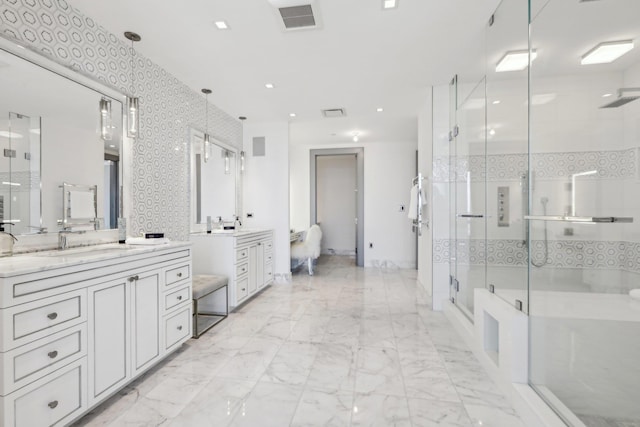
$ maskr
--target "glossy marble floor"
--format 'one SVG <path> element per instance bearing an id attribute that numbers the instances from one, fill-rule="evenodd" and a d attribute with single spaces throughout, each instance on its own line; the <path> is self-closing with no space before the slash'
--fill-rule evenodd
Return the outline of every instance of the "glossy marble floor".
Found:
<path id="1" fill-rule="evenodd" d="M 78 425 L 104 426 L 299 426 L 468 426 L 519 427 L 523 425 L 500 392 L 442 314 L 430 310 L 428 297 L 416 284 L 416 270 L 357 269 L 347 258 L 321 258 L 313 278 L 302 272 L 294 274 L 292 283 L 273 285 L 197 340 L 191 340 L 169 359 L 79 421 Z"/>

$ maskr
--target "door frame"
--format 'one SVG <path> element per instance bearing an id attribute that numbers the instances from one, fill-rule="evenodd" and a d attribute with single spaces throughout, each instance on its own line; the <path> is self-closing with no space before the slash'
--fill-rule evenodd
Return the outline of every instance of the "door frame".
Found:
<path id="1" fill-rule="evenodd" d="M 356 231 L 356 262 L 357 266 L 364 267 L 364 166 L 364 147 L 348 148 L 316 149 L 310 150 L 310 224 L 317 224 L 317 179 L 317 174 L 316 170 L 317 158 L 321 156 L 352 155 L 356 155 L 356 190 L 357 194 L 356 201 L 356 216 L 357 220 Z"/>

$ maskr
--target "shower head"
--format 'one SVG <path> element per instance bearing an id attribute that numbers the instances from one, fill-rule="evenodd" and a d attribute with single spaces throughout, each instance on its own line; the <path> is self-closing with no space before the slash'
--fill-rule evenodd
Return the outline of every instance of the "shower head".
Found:
<path id="1" fill-rule="evenodd" d="M 628 103 L 640 98 L 640 88 L 621 88 L 617 90 L 618 98 L 611 102 L 604 105 L 600 107 L 601 109 L 606 108 L 616 108 L 627 104 Z M 638 92 L 638 95 L 631 95 L 623 96 L 627 92 Z"/>

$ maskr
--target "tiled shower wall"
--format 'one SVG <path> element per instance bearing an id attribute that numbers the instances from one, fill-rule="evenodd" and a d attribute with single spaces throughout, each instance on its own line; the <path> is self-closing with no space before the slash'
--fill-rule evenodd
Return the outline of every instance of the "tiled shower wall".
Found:
<path id="1" fill-rule="evenodd" d="M 605 180 L 619 186 L 623 185 L 625 181 L 638 179 L 638 148 L 620 150 L 546 153 L 537 153 L 530 155 L 534 181 L 550 183 L 560 189 L 570 178 L 571 174 L 588 170 L 598 170 L 598 175 L 581 177 L 580 180 Z M 640 274 L 640 242 L 624 240 L 608 240 L 572 238 L 558 239 L 556 234 L 550 234 L 548 260 L 545 267 L 572 269 L 617 270 Z M 458 157 L 455 167 L 458 180 L 462 180 L 470 170 L 473 182 L 481 183 L 485 180 L 494 185 L 506 185 L 519 183 L 522 173 L 528 169 L 528 157 L 525 153 L 514 154 Z M 481 265 L 486 261 L 489 266 L 527 267 L 527 249 L 522 239 L 487 239 L 460 240 L 457 247 L 457 261 L 462 264 Z M 449 185 L 449 157 L 436 157 L 433 163 L 433 184 Z M 433 241 L 434 264 L 449 264 L 452 240 L 440 238 Z M 534 237 L 531 244 L 533 260 L 539 263 L 544 259 L 544 241 Z M 521 219 L 511 218 L 517 223 Z M 560 212 L 548 212 L 555 215 Z"/>
<path id="2" fill-rule="evenodd" d="M 170 239 L 187 241 L 190 230 L 189 217 L 189 127 L 205 129 L 205 103 L 202 95 L 194 91 L 152 61 L 136 53 L 135 58 L 135 93 L 140 99 L 141 110 L 140 135 L 133 145 L 132 162 L 132 201 L 130 223 L 130 234 L 136 235 L 143 231 L 163 231 Z M 122 35 L 112 35 L 91 18 L 84 15 L 63 0 L 3 0 L 0 6 L 0 19 L 2 36 L 18 41 L 64 65 L 116 89 L 125 95 L 131 87 L 130 44 Z M 211 135 L 216 139 L 241 149 L 242 143 L 242 126 L 239 122 L 215 106 L 209 106 L 209 127 Z"/>

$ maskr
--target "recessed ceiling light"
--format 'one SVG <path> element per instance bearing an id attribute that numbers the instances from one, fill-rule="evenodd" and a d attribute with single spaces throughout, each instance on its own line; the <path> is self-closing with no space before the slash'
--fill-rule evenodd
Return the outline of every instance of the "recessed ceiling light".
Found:
<path id="1" fill-rule="evenodd" d="M 499 100 L 495 100 L 491 103 L 494 105 L 500 104 L 502 102 Z"/>
<path id="2" fill-rule="evenodd" d="M 273 89 L 275 86 L 271 83 L 267 83 L 266 82 L 265 87 L 269 89 Z"/>
<path id="3" fill-rule="evenodd" d="M 296 113 L 290 113 L 289 116 L 293 118 L 296 117 Z"/>
<path id="4" fill-rule="evenodd" d="M 352 137 L 353 142 L 357 142 L 359 141 L 359 137 L 360 133 L 359 132 L 355 132 L 354 134 L 353 132 L 353 139 Z"/>
<path id="5" fill-rule="evenodd" d="M 619 41 L 600 43 L 581 57 L 581 64 L 584 65 L 611 63 L 634 48 L 634 44 L 632 40 L 627 40 L 623 41 Z"/>
<path id="6" fill-rule="evenodd" d="M 229 27 L 226 21 L 216 21 L 215 24 L 218 29 L 223 30 L 229 29 Z"/>
<path id="7" fill-rule="evenodd" d="M 397 7 L 397 0 L 383 0 L 383 9 L 392 9 Z"/>
<path id="8" fill-rule="evenodd" d="M 612 94 L 610 93 L 606 93 L 601 96 L 604 97 L 604 98 L 612 96 Z"/>
<path id="9" fill-rule="evenodd" d="M 108 146 L 111 148 L 115 148 L 115 145 L 111 144 Z"/>
<path id="10" fill-rule="evenodd" d="M 381 107 L 380 107 L 375 111 L 379 112 L 383 112 L 385 110 Z"/>
<path id="11" fill-rule="evenodd" d="M 495 70 L 497 72 L 518 71 L 523 70 L 527 68 L 529 63 L 529 50 L 522 50 L 520 51 L 510 51 L 505 54 L 500 60 L 497 64 Z M 531 61 L 533 61 L 537 56 L 536 50 L 531 50 Z"/>

